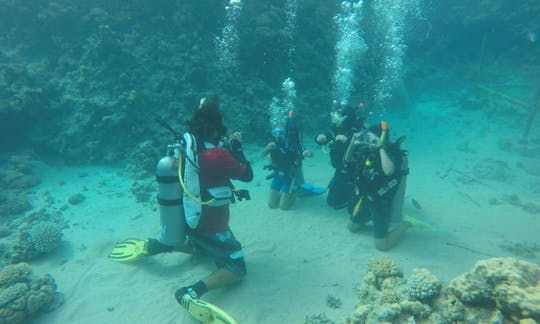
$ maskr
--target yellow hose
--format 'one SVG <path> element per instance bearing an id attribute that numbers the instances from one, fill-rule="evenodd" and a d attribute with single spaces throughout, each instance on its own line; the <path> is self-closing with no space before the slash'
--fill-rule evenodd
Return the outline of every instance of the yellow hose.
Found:
<path id="1" fill-rule="evenodd" d="M 192 200 L 200 205 L 208 205 L 214 201 L 216 200 L 213 198 L 207 201 L 203 201 L 197 198 L 190 193 L 187 188 L 183 179 L 182 178 L 182 155 L 180 152 L 178 155 L 178 173 L 179 181 L 184 193 Z"/>

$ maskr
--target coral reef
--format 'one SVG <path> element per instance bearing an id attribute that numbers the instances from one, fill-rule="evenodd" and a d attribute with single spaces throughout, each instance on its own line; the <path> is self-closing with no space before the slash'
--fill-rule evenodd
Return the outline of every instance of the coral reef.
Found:
<path id="1" fill-rule="evenodd" d="M 393 260 L 386 256 L 381 257 L 371 262 L 368 266 L 368 273 L 372 273 L 375 277 L 377 285 L 380 286 L 383 281 L 388 278 L 393 278 L 397 277 L 399 278 L 403 277 L 402 271 Z"/>
<path id="2" fill-rule="evenodd" d="M 495 258 L 478 261 L 471 271 L 455 278 L 446 286 L 442 285 L 437 278 L 426 269 L 413 269 L 409 278 L 403 278 L 403 274 L 392 260 L 385 256 L 371 262 L 361 284 L 357 287 L 358 302 L 353 313 L 336 323 L 432 323 L 444 324 L 457 323 L 535 323 L 540 321 L 540 266 L 526 261 L 509 258 Z"/>
<path id="3" fill-rule="evenodd" d="M 245 5 L 238 20 L 238 36 L 242 55 L 237 57 L 242 73 L 231 80 L 222 78 L 224 69 L 216 55 L 215 32 L 221 29 L 228 13 L 217 2 L 199 1 L 166 2 L 153 6 L 113 1 L 73 3 L 67 0 L 43 2 L 36 8 L 11 1 L 2 1 L 0 25 L 5 32 L 0 37 L 3 45 L 0 52 L 0 129 L 11 135 L 0 138 L 0 147 L 15 147 L 19 144 L 37 147 L 72 162 L 106 162 L 115 163 L 130 160 L 131 151 L 141 149 L 143 169 L 150 173 L 154 167 L 149 159 L 157 155 L 139 147 L 147 141 L 160 144 L 167 135 L 150 119 L 150 110 L 179 127 L 207 89 L 219 89 L 230 120 L 249 137 L 263 141 L 268 115 L 263 110 L 279 88 L 278 81 L 293 70 L 298 87 L 299 115 L 311 115 L 305 123 L 306 129 L 315 130 L 327 119 L 328 109 L 332 105 L 330 87 L 335 60 L 336 30 L 333 17 L 336 13 L 336 2 L 322 0 L 299 2 L 297 27 L 292 38 L 282 2 L 255 1 Z M 419 65 L 410 64 L 406 75 L 419 78 L 437 74 L 426 68 L 426 57 L 446 61 L 450 58 L 469 60 L 468 56 L 458 49 L 477 43 L 486 32 L 486 25 L 498 24 L 497 43 L 501 46 L 495 53 L 506 47 L 535 60 L 537 56 L 528 43 L 519 43 L 526 31 L 538 30 L 537 16 L 540 9 L 534 0 L 523 0 L 502 9 L 500 2 L 483 1 L 464 4 L 462 0 L 433 4 L 407 14 L 400 12 L 390 15 L 396 17 L 415 16 L 416 25 L 408 27 L 417 31 L 410 40 L 414 49 L 420 47 Z M 404 27 L 399 21 L 382 29 L 377 29 L 372 18 L 357 20 L 366 42 L 372 44 L 369 55 L 358 64 L 360 76 L 351 87 L 371 104 L 378 84 L 382 81 L 374 70 L 395 63 L 406 45 L 401 41 L 386 49 L 387 57 L 379 55 L 386 41 L 401 37 L 396 31 Z M 384 1 L 365 1 L 365 15 L 387 8 Z M 454 30 L 444 41 L 433 41 L 429 36 L 431 31 Z M 294 43 L 294 60 L 290 60 L 290 49 Z M 486 57 L 492 49 L 487 42 Z"/>
<path id="4" fill-rule="evenodd" d="M 11 262 L 17 262 L 26 261 L 51 252 L 55 250 L 60 244 L 62 237 L 62 232 L 61 228 L 58 224 L 51 222 L 40 222 L 24 230 L 20 231 L 16 243 L 12 246 L 11 250 L 7 255 Z"/>
<path id="5" fill-rule="evenodd" d="M 9 218 L 13 217 L 31 209 L 31 204 L 32 198 L 27 194 L 23 191 L 17 190 L 2 190 L 1 196 L 2 196 L 1 200 L 3 200 L 0 204 L 0 217 L 4 217 Z"/>
<path id="6" fill-rule="evenodd" d="M 3 267 L 0 271 L 0 324 L 11 324 L 24 323 L 41 312 L 49 311 L 61 305 L 61 295 L 56 292 L 57 289 L 54 278 L 47 274 L 41 277 L 37 277 L 33 275 L 29 266 L 25 262 Z"/>
<path id="7" fill-rule="evenodd" d="M 426 269 L 413 269 L 411 276 L 407 279 L 407 292 L 411 298 L 424 302 L 430 301 L 433 298 L 438 294 L 441 287 L 439 280 Z"/>
<path id="8" fill-rule="evenodd" d="M 493 258 L 495 259 L 482 260 L 477 263 L 471 272 L 460 276 L 450 282 L 449 287 L 453 293 L 465 303 L 490 307 L 494 305 L 506 318 L 513 322 L 518 322 L 522 319 L 530 318 L 536 321 L 540 321 L 540 266 L 524 261 L 511 258 Z"/>
<path id="9" fill-rule="evenodd" d="M 0 188 L 2 188 L 0 192 L 0 217 L 7 217 L 11 218 L 24 212 L 31 208 L 32 197 L 25 191 L 40 183 L 40 179 L 34 166 L 35 162 L 32 152 L 26 152 L 11 156 L 4 162 L 0 164 Z"/>

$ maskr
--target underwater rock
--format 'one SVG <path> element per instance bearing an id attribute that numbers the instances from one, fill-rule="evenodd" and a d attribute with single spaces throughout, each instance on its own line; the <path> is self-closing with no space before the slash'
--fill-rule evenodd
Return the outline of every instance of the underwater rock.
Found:
<path id="1" fill-rule="evenodd" d="M 340 308 L 342 304 L 342 300 L 334 295 L 330 294 L 328 296 L 327 294 L 326 302 L 327 306 L 328 306 L 335 309 Z"/>
<path id="2" fill-rule="evenodd" d="M 540 213 L 540 206 L 537 205 L 537 204 L 530 202 L 526 203 L 525 203 L 521 206 L 523 210 L 527 212 L 532 214 L 536 214 Z"/>
<path id="3" fill-rule="evenodd" d="M 479 161 L 474 165 L 473 170 L 475 177 L 482 180 L 493 180 L 505 182 L 509 182 L 513 179 L 513 175 L 510 168 L 506 162 L 498 160 L 487 158 L 489 159 L 483 159 Z"/>
<path id="4" fill-rule="evenodd" d="M 56 292 L 57 287 L 54 278 L 48 274 L 41 277 L 37 277 L 33 275 L 29 266 L 25 263 L 18 263 L 20 264 L 9 265 L 0 269 L 0 324 L 14 324 L 27 322 L 31 318 L 43 311 L 47 311 L 54 307 L 58 306 L 57 301 L 60 300 L 60 294 Z"/>
<path id="5" fill-rule="evenodd" d="M 34 162 L 32 153 L 29 152 L 11 156 L 5 163 L 0 166 L 0 187 L 7 189 L 28 189 L 38 185 L 41 181 L 40 177 L 38 176 L 34 166 L 35 162 Z"/>
<path id="6" fill-rule="evenodd" d="M 0 203 L 0 217 L 13 216 L 21 214 L 31 209 L 31 203 L 32 198 L 27 194 L 23 191 L 19 190 L 7 190 L 2 193 L 2 195 L 4 202 Z"/>
<path id="7" fill-rule="evenodd" d="M 33 187 L 39 184 L 41 180 L 37 175 L 33 174 L 25 174 L 15 170 L 6 170 L 0 174 L 0 179 L 1 179 L 0 183 L 2 187 L 12 189 L 28 189 Z"/>
<path id="8" fill-rule="evenodd" d="M 85 200 L 85 196 L 83 194 L 79 193 L 71 195 L 68 199 L 68 203 L 72 205 L 77 205 L 81 203 Z"/>
<path id="9" fill-rule="evenodd" d="M 304 324 L 332 324 L 335 322 L 331 320 L 323 313 L 324 314 L 322 314 L 307 316 L 306 317 L 304 321 Z"/>
<path id="10" fill-rule="evenodd" d="M 515 256 L 523 258 L 532 259 L 536 259 L 540 254 L 540 244 L 536 243 L 528 242 L 505 242 L 498 245 L 504 251 L 511 253 Z"/>
<path id="11" fill-rule="evenodd" d="M 536 176 L 540 176 L 540 162 L 537 160 L 532 159 L 530 160 L 524 160 L 519 162 L 518 161 L 516 165 L 530 175 Z"/>
<path id="12" fill-rule="evenodd" d="M 522 205 L 521 198 L 516 194 L 507 194 L 509 195 L 505 195 L 500 199 L 507 203 L 511 205 L 517 206 L 521 206 Z"/>
<path id="13" fill-rule="evenodd" d="M 530 158 L 534 158 L 540 155 L 540 148 L 537 144 L 531 143 L 521 143 L 521 142 L 509 139 L 501 139 L 499 142 L 499 148 L 505 151 L 514 153 Z"/>

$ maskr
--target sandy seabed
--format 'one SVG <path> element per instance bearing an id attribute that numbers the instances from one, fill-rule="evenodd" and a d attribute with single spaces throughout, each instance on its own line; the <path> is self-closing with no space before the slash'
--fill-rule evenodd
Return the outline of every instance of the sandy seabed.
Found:
<path id="1" fill-rule="evenodd" d="M 425 267 L 446 283 L 457 275 L 470 270 L 477 260 L 497 256 L 514 256 L 500 247 L 509 242 L 538 243 L 539 215 L 510 204 L 488 204 L 489 199 L 515 194 L 523 201 L 538 201 L 538 193 L 523 189 L 540 180 L 515 166 L 523 158 L 500 150 L 497 144 L 502 130 L 496 125 L 471 126 L 481 117 L 478 111 L 457 116 L 449 112 L 445 117 L 444 107 L 438 110 L 438 117 L 430 114 L 438 103 L 423 103 L 418 106 L 414 116 L 406 115 L 388 123 L 395 135 L 408 134 L 403 147 L 409 150 L 410 168 L 405 206 L 406 213 L 431 225 L 429 229 L 414 228 L 405 235 L 401 243 L 386 254 L 396 261 L 407 276 L 413 268 Z M 129 191 L 133 180 L 122 176 L 121 168 L 99 167 L 46 167 L 42 171 L 37 197 L 53 196 L 60 206 L 73 194 L 82 193 L 86 199 L 80 204 L 72 206 L 63 213 L 70 226 L 64 232 L 63 246 L 53 254 L 31 263 L 36 274 L 48 272 L 56 279 L 59 291 L 65 295 L 65 305 L 36 319 L 32 323 L 197 323 L 176 302 L 173 295 L 177 288 L 197 281 L 216 268 L 211 259 L 174 253 L 149 257 L 130 264 L 117 263 L 106 257 L 115 243 L 129 237 L 145 238 L 159 236 L 159 217 L 155 202 L 137 203 Z M 246 145 L 246 153 L 253 163 L 255 178 L 251 184 L 236 183 L 238 187 L 250 189 L 252 200 L 240 202 L 231 207 L 231 228 L 243 245 L 249 272 L 244 282 L 237 286 L 208 293 L 202 298 L 226 310 L 240 323 L 302 323 L 307 315 L 325 313 L 329 318 L 337 320 L 351 314 L 356 303 L 355 286 L 362 281 L 368 262 L 384 254 L 374 249 L 371 228 L 357 234 L 349 233 L 346 227 L 348 215 L 345 210 L 336 211 L 326 206 L 325 196 L 301 197 L 291 211 L 271 210 L 267 207 L 268 181 L 264 179 L 268 173 L 263 168 L 267 161 L 257 157 L 259 148 Z M 307 182 L 325 187 L 332 174 L 327 155 L 306 139 L 306 146 L 314 151 L 315 157 L 304 161 L 304 172 Z M 512 181 L 474 180 L 474 165 L 486 159 L 506 161 L 514 176 Z M 344 301 L 340 308 L 334 309 L 326 305 L 327 295 L 333 295 Z M 421 205 L 413 206 L 413 199 Z M 465 181 L 468 175 L 474 181 Z"/>

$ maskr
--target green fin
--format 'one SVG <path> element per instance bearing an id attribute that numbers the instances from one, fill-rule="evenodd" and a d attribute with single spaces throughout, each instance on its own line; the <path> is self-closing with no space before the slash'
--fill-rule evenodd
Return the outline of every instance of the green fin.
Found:
<path id="1" fill-rule="evenodd" d="M 131 262 L 136 260 L 148 254 L 148 240 L 142 240 L 133 238 L 129 238 L 117 244 L 114 248 L 113 248 L 108 257 L 116 261 L 121 262 Z"/>
<path id="2" fill-rule="evenodd" d="M 420 220 L 409 215 L 404 215 L 403 218 L 403 220 L 409 222 L 414 228 L 423 229 L 429 229 L 431 228 L 430 225 Z"/>
<path id="3" fill-rule="evenodd" d="M 218 307 L 210 303 L 203 301 L 199 299 L 193 299 L 188 293 L 181 297 L 180 303 L 188 312 L 192 317 L 201 322 L 207 324 L 207 323 L 226 324 L 237 324 L 237 322 L 228 314 L 224 311 Z"/>

